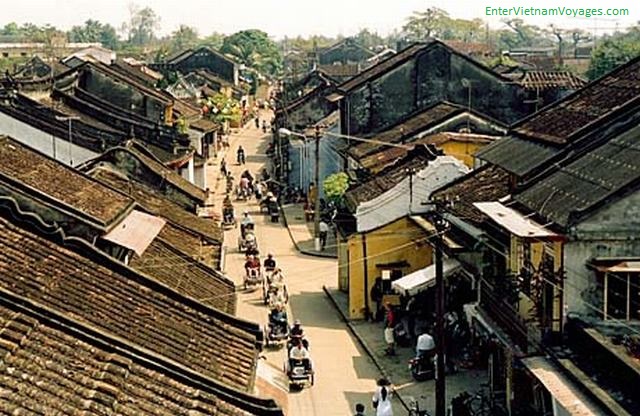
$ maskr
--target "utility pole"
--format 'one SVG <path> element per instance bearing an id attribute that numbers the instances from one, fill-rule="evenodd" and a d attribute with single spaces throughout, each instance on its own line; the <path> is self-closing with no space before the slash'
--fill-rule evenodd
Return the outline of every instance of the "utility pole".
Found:
<path id="1" fill-rule="evenodd" d="M 320 218 L 320 171 L 319 167 L 320 159 L 320 151 L 319 147 L 320 143 L 320 127 L 316 124 L 315 131 L 315 180 L 316 192 L 314 212 L 314 236 L 315 250 L 320 252 L 320 232 L 319 228 Z"/>
<path id="2" fill-rule="evenodd" d="M 433 239 L 435 248 L 434 258 L 435 264 L 436 292 L 436 351 L 437 355 L 436 362 L 436 393 L 435 391 L 436 416 L 446 416 L 446 390 L 445 367 L 445 356 L 446 346 L 444 320 L 445 308 L 445 289 L 443 267 L 443 233 L 448 229 L 449 223 L 443 218 L 442 211 L 442 206 L 440 202 L 435 202 L 435 211 L 433 217 L 436 230 L 436 234 Z"/>

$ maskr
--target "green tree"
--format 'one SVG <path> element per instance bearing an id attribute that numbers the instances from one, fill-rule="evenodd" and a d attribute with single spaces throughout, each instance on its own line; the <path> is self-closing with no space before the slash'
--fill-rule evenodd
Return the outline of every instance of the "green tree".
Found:
<path id="1" fill-rule="evenodd" d="M 437 7 L 429 7 L 426 11 L 420 12 L 415 12 L 407 19 L 407 23 L 402 27 L 409 37 L 415 40 L 425 40 L 431 37 L 438 37 L 446 28 L 449 21 L 451 20 L 447 12 Z"/>
<path id="2" fill-rule="evenodd" d="M 90 19 L 85 22 L 83 26 L 73 26 L 68 34 L 69 40 L 71 42 L 99 42 L 104 46 L 111 49 L 116 49 L 118 40 L 116 30 L 114 27 L 108 24 L 104 24 L 96 20 Z"/>
<path id="3" fill-rule="evenodd" d="M 323 182 L 323 190 L 324 194 L 328 200 L 339 204 L 342 202 L 343 197 L 349 186 L 349 178 L 347 174 L 343 172 L 339 172 L 328 176 Z"/>
<path id="4" fill-rule="evenodd" d="M 368 49 L 374 48 L 384 44 L 383 38 L 376 33 L 377 32 L 372 32 L 365 28 L 360 30 L 354 37 L 354 38 L 358 44 Z"/>
<path id="5" fill-rule="evenodd" d="M 11 22 L 7 24 L 0 30 L 0 34 L 6 36 L 18 36 L 21 34 L 19 26 L 15 22 Z"/>
<path id="6" fill-rule="evenodd" d="M 640 29 L 635 27 L 624 33 L 619 33 L 606 38 L 592 51 L 592 56 L 589 68 L 587 72 L 588 78 L 592 80 L 605 74 L 617 67 L 640 55 Z"/>
<path id="7" fill-rule="evenodd" d="M 174 53 L 180 51 L 190 48 L 198 44 L 199 42 L 198 34 L 196 29 L 192 27 L 185 25 L 180 25 L 178 29 L 172 33 L 170 43 L 170 53 Z"/>
<path id="8" fill-rule="evenodd" d="M 128 42 L 134 45 L 141 46 L 151 43 L 155 38 L 155 31 L 159 28 L 160 19 L 150 7 L 141 8 L 135 5 L 130 5 L 130 20 L 124 24 L 124 30 L 126 30 Z"/>
<path id="9" fill-rule="evenodd" d="M 207 46 L 212 48 L 216 50 L 220 49 L 222 47 L 225 35 L 217 32 L 213 32 L 213 33 L 203 39 L 199 40 L 198 45 L 201 46 Z"/>
<path id="10" fill-rule="evenodd" d="M 242 63 L 263 73 L 270 75 L 278 75 L 282 70 L 282 57 L 276 43 L 271 40 L 265 32 L 255 29 L 239 31 L 225 38 L 220 51 L 234 57 Z"/>
<path id="11" fill-rule="evenodd" d="M 204 104 L 203 111 L 208 118 L 220 124 L 228 121 L 231 122 L 240 122 L 242 115 L 242 111 L 239 102 L 233 98 L 228 97 L 224 94 L 218 93 L 213 96 L 208 98 Z"/>

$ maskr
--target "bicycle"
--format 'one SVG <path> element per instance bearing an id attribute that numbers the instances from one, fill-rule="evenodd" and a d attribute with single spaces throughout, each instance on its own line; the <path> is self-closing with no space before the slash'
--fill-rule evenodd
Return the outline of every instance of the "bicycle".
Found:
<path id="1" fill-rule="evenodd" d="M 423 409 L 420 408 L 419 400 L 412 397 L 408 397 L 409 407 L 409 412 L 408 416 L 430 416 L 430 415 L 427 410 Z M 425 399 L 428 397 L 424 396 L 420 396 L 420 399 Z"/>
<path id="2" fill-rule="evenodd" d="M 494 401 L 489 398 L 484 389 L 487 385 L 483 383 L 481 389 L 472 395 L 466 395 L 468 396 L 465 401 L 465 404 L 471 416 L 499 416 L 507 414 L 501 406 L 497 406 Z"/>

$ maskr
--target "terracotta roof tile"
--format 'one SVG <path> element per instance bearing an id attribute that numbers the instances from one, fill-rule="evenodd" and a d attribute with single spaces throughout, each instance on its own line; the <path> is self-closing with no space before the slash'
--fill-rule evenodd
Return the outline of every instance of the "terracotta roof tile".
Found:
<path id="1" fill-rule="evenodd" d="M 396 161 L 396 163 L 385 168 L 369 180 L 352 188 L 345 193 L 345 197 L 349 205 L 353 208 L 357 207 L 360 203 L 372 200 L 373 199 L 396 186 L 399 183 L 408 175 L 407 170 L 416 169 L 421 169 L 427 165 L 429 161 L 434 160 L 436 156 L 432 154 L 423 147 L 413 149 L 407 153 L 403 159 Z"/>
<path id="2" fill-rule="evenodd" d="M 74 243 L 78 248 L 70 249 L 44 239 L 11 223 L 4 218 L 0 218 L 0 285 L 5 290 L 69 317 L 84 325 L 98 329 L 128 341 L 133 345 L 163 356 L 217 381 L 245 391 L 252 387 L 254 376 L 254 367 L 257 356 L 256 346 L 262 336 L 259 327 L 193 301 L 107 257 L 85 244 Z"/>
<path id="3" fill-rule="evenodd" d="M 449 103 L 441 102 L 408 117 L 403 121 L 388 129 L 368 137 L 380 141 L 392 143 L 400 143 L 404 137 L 409 137 L 418 133 L 455 115 L 465 111 L 462 107 Z M 381 150 L 384 146 L 379 144 L 364 142 L 351 147 L 349 153 L 357 159 L 359 159 Z"/>
<path id="4" fill-rule="evenodd" d="M 476 208 L 472 203 L 495 201 L 509 194 L 510 190 L 510 178 L 508 172 L 496 166 L 487 165 L 469 173 L 434 192 L 431 198 L 438 199 L 448 199 L 456 202 L 447 210 L 459 218 L 475 225 L 479 225 L 486 219 L 485 215 Z"/>
<path id="5" fill-rule="evenodd" d="M 637 101 L 640 97 L 640 58 L 636 58 L 606 75 L 590 83 L 583 88 L 530 116 L 515 125 L 513 129 L 516 133 L 536 139 L 557 144 L 564 144 L 569 142 L 576 134 L 587 129 L 590 125 L 617 110 L 632 100 Z"/>
<path id="6" fill-rule="evenodd" d="M 146 210 L 155 215 L 162 217 L 177 226 L 199 234 L 212 242 L 222 242 L 223 236 L 219 225 L 212 220 L 198 216 L 186 210 L 166 197 L 149 187 L 133 179 L 127 178 L 120 174 L 105 168 L 97 168 L 91 174 L 94 178 L 103 183 L 120 190 L 134 199 L 141 206 Z"/>
<path id="7" fill-rule="evenodd" d="M 42 194 L 46 194 L 53 198 L 52 203 L 63 205 L 87 217 L 93 218 L 102 225 L 106 227 L 117 219 L 134 204 L 133 199 L 99 183 L 93 179 L 42 154 L 6 136 L 0 136 L 0 174 L 9 180 L 18 182 L 21 186 L 31 188 Z"/>
<path id="8" fill-rule="evenodd" d="M 135 256 L 130 265 L 136 270 L 149 275 L 177 292 L 229 314 L 235 314 L 236 304 L 235 284 L 220 273 L 176 249 L 168 241 L 164 241 L 160 238 L 156 238 L 144 252 L 141 257 Z"/>
<path id="9" fill-rule="evenodd" d="M 106 414 L 139 415 L 171 416 L 187 413 L 192 416 L 218 415 L 222 416 L 283 415 L 274 402 L 257 398 L 221 385 L 212 380 L 193 381 L 190 373 L 168 370 L 164 362 L 142 358 L 139 350 L 123 347 L 112 340 L 50 311 L 17 304 L 5 295 L 0 295 L 0 354 L 2 358 L 0 369 L 0 387 L 3 391 L 0 406 L 5 414 L 86 414 Z"/>
<path id="10" fill-rule="evenodd" d="M 519 81 L 521 85 L 530 90 L 561 89 L 575 90 L 584 87 L 588 82 L 569 71 L 527 71 Z"/>
<path id="11" fill-rule="evenodd" d="M 423 145 L 430 144 L 438 147 L 445 143 L 456 141 L 464 143 L 478 143 L 487 144 L 492 142 L 497 138 L 493 136 L 474 134 L 450 132 L 440 132 L 442 133 L 429 134 L 409 143 L 409 145 Z M 380 146 L 383 148 L 377 152 L 363 158 L 359 162 L 362 167 L 375 174 L 381 170 L 387 165 L 403 157 L 407 154 L 408 150 L 397 147 L 388 147 Z"/>

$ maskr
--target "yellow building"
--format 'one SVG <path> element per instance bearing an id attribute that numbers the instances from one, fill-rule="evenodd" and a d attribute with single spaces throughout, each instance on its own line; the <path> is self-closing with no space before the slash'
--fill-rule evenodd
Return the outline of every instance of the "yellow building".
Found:
<path id="1" fill-rule="evenodd" d="M 425 135 L 409 144 L 414 145 L 433 145 L 442 150 L 444 154 L 454 157 L 461 161 L 469 168 L 474 168 L 474 154 L 480 149 L 496 140 L 497 136 L 493 136 L 477 134 L 447 132 Z M 378 173 L 391 163 L 406 154 L 406 149 L 396 147 L 391 148 L 386 148 L 378 152 L 374 153 L 359 160 L 360 165 L 374 174 Z"/>
<path id="2" fill-rule="evenodd" d="M 371 292 L 377 279 L 387 275 L 393 280 L 425 267 L 432 263 L 432 250 L 427 241 L 428 233 L 408 217 L 404 217 L 376 229 L 365 232 L 353 234 L 346 239 L 339 251 L 339 267 L 343 274 L 343 286 L 345 282 L 345 272 L 349 298 L 349 318 L 354 319 L 361 319 L 366 317 L 366 312 L 375 313 L 378 306 L 371 298 Z"/>

